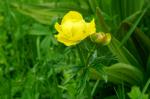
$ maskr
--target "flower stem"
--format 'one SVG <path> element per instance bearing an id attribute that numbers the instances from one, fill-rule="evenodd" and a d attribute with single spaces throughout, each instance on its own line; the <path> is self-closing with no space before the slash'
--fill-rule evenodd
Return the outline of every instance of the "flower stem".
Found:
<path id="1" fill-rule="evenodd" d="M 149 78 L 144 88 L 143 87 L 142 95 L 145 93 L 148 88 L 148 87 L 150 84 L 150 78 Z"/>
<path id="2" fill-rule="evenodd" d="M 90 59 L 94 52 L 96 48 L 96 44 L 95 44 L 89 53 L 87 58 L 85 66 L 87 66 L 88 67 Z"/>
<path id="3" fill-rule="evenodd" d="M 80 57 L 80 60 L 83 65 L 85 65 L 85 60 L 82 52 L 79 45 L 76 45 L 79 57 Z"/>
<path id="4" fill-rule="evenodd" d="M 96 89 L 99 83 L 100 79 L 98 79 L 95 84 L 92 90 L 91 95 L 93 96 Z"/>

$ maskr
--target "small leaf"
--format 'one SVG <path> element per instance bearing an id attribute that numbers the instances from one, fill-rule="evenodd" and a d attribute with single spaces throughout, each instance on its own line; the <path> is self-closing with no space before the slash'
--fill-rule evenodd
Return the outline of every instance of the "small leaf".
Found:
<path id="1" fill-rule="evenodd" d="M 133 86 L 131 90 L 128 94 L 128 95 L 130 98 L 131 99 L 148 99 L 148 94 L 143 94 L 142 96 L 142 93 L 139 88 L 140 87 L 134 86 Z"/>

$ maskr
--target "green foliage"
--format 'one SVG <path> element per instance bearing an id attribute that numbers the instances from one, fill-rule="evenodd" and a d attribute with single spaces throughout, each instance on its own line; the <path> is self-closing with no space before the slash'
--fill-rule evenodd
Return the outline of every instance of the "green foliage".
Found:
<path id="1" fill-rule="evenodd" d="M 129 96 L 132 99 L 137 99 L 137 95 L 141 96 L 141 99 L 148 99 L 148 95 L 150 94 L 150 90 L 149 86 L 150 80 L 148 80 L 150 77 L 150 34 L 149 36 L 150 28 L 149 20 L 150 13 L 149 0 L 0 0 L 0 99 L 100 99 L 125 99 Z M 107 46 L 102 46 L 94 43 L 88 38 L 81 42 L 76 46 L 67 47 L 55 40 L 54 36 L 57 32 L 54 28 L 55 21 L 60 21 L 64 14 L 71 10 L 79 11 L 87 21 L 94 17 L 96 22 L 97 32 L 104 32 L 111 33 L 112 37 L 111 43 Z M 143 89 L 141 92 L 139 88 Z M 131 87 L 133 86 L 139 86 L 137 87 Z M 130 88 L 132 92 L 129 92 Z"/>

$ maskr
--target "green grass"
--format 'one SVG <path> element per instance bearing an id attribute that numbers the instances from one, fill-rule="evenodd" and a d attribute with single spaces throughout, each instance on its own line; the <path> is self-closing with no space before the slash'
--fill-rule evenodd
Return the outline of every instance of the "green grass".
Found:
<path id="1" fill-rule="evenodd" d="M 150 96 L 150 56 L 150 16 L 150 4 L 149 0 L 0 0 L 0 99 L 149 99 L 144 97 Z M 60 21 L 65 13 L 72 10 L 80 12 L 83 16 L 85 20 L 89 21 L 94 17 L 96 21 L 97 32 L 103 31 L 111 33 L 112 37 L 111 43 L 107 46 L 96 45 L 88 38 L 81 42 L 76 46 L 67 47 L 57 41 L 53 36 L 57 33 L 54 27 L 55 22 Z M 133 98 L 137 91 L 140 96 L 137 98 Z M 138 86 L 136 88 L 132 86 Z"/>

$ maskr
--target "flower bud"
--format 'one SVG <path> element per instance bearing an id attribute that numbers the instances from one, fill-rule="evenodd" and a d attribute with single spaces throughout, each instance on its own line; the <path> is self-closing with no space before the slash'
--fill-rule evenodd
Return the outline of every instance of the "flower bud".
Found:
<path id="1" fill-rule="evenodd" d="M 104 45 L 108 45 L 109 44 L 111 40 L 111 36 L 110 33 L 98 32 L 100 33 L 95 33 L 92 35 L 91 36 L 91 40 L 96 43 Z"/>

